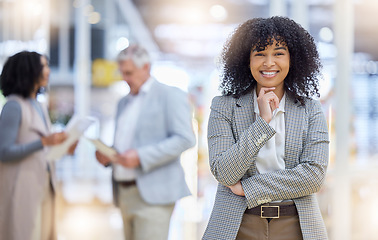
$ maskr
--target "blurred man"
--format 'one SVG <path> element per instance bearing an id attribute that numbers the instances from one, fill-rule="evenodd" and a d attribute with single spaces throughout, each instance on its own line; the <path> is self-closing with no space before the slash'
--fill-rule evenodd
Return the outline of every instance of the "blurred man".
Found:
<path id="1" fill-rule="evenodd" d="M 130 88 L 130 92 L 119 101 L 115 120 L 116 122 L 114 146 L 118 153 L 113 162 L 108 158 L 99 152 L 95 152 L 99 162 L 105 166 L 111 165 L 113 169 L 113 188 L 115 204 L 120 207 L 124 223 L 125 240 L 167 240 L 170 220 L 176 201 L 181 198 L 190 194 L 184 178 L 184 173 L 179 160 L 181 153 L 195 144 L 195 138 L 191 124 L 191 111 L 187 95 L 180 90 L 160 83 L 150 76 L 151 63 L 147 51 L 139 45 L 133 45 L 120 52 L 117 58 L 119 69 L 124 80 Z"/>

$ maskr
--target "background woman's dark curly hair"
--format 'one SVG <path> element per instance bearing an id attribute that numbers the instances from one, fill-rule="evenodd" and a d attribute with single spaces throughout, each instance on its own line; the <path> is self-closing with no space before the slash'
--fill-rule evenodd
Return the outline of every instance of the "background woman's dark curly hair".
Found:
<path id="1" fill-rule="evenodd" d="M 287 94 L 294 99 L 304 103 L 304 97 L 320 96 L 318 87 L 321 64 L 313 37 L 303 28 L 292 20 L 284 17 L 273 17 L 269 18 L 257 18 L 249 20 L 239 26 L 225 45 L 221 57 L 221 65 L 223 69 L 222 80 L 220 87 L 223 95 L 230 95 L 237 97 L 250 92 L 256 86 L 256 82 L 252 75 L 249 67 L 251 50 L 264 50 L 266 46 L 273 44 L 273 40 L 287 46 L 290 54 L 290 67 L 289 72 L 284 81 L 284 87 Z"/>
<path id="2" fill-rule="evenodd" d="M 5 97 L 12 94 L 16 94 L 26 98 L 30 97 L 30 95 L 33 91 L 41 76 L 43 67 L 41 61 L 41 54 L 34 52 L 22 51 L 8 58 L 4 65 L 0 78 L 0 86 L 2 93 Z"/>

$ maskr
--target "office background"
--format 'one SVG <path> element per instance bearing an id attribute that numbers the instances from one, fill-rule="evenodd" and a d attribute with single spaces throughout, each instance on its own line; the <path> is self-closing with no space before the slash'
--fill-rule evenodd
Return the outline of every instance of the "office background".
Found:
<path id="1" fill-rule="evenodd" d="M 206 225 L 214 199 L 216 183 L 209 171 L 206 136 L 207 121 L 211 99 L 220 94 L 217 87 L 219 83 L 218 56 L 226 39 L 239 24 L 250 18 L 278 15 L 287 16 L 297 21 L 311 33 L 316 40 L 323 65 L 320 99 L 327 119 L 331 138 L 330 164 L 325 185 L 317 195 L 330 238 L 334 240 L 378 239 L 378 207 L 375 203 L 378 198 L 378 91 L 378 23 L 375 19 L 378 8 L 378 0 L 191 0 L 0 0 L 0 70 L 8 56 L 22 50 L 32 50 L 48 55 L 51 67 L 50 84 L 47 93 L 39 97 L 39 101 L 48 104 L 55 131 L 61 130 L 73 115 L 90 116 L 96 121 L 84 135 L 91 137 L 98 137 L 108 144 L 112 144 L 114 124 L 113 120 L 117 100 L 129 92 L 126 84 L 122 82 L 114 59 L 118 52 L 132 43 L 137 42 L 143 45 L 150 51 L 153 61 L 152 74 L 161 82 L 179 87 L 189 94 L 193 108 L 193 124 L 198 140 L 196 146 L 184 153 L 183 164 L 192 195 L 179 201 L 175 209 L 170 230 L 170 240 L 178 239 L 191 240 L 200 239 Z M 65 157 L 56 163 L 59 182 L 58 207 L 58 232 L 60 240 L 91 239 L 122 239 L 122 221 L 119 211 L 112 204 L 110 170 L 102 167 L 95 160 L 93 146 L 83 138 L 74 157 Z M 0 94 L 0 109 L 5 100 Z"/>

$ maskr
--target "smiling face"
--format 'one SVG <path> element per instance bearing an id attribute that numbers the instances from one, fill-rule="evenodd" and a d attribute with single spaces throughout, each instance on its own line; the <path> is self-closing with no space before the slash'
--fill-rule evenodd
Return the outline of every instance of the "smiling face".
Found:
<path id="1" fill-rule="evenodd" d="M 284 81 L 289 71 L 290 65 L 290 54 L 287 47 L 284 43 L 278 43 L 275 39 L 270 46 L 269 44 L 265 49 L 256 49 L 251 52 L 250 59 L 250 67 L 253 78 L 257 81 L 257 93 L 259 93 L 262 87 L 275 87 L 275 93 L 282 96 L 284 91 Z"/>

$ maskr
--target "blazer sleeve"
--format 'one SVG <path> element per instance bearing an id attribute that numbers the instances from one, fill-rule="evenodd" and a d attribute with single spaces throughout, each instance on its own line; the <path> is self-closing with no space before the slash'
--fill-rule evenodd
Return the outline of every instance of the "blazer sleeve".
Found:
<path id="1" fill-rule="evenodd" d="M 264 174 L 258 174 L 241 181 L 242 186 L 245 194 L 248 206 L 250 208 L 257 206 L 261 204 L 261 199 L 267 199 L 267 201 L 271 201 L 287 199 L 292 199 L 306 196 L 319 191 L 324 181 L 328 162 L 329 145 L 327 124 L 319 101 L 311 101 L 308 107 L 308 130 L 304 142 L 303 148 L 299 158 L 299 163 L 295 168 L 277 171 Z"/>
<path id="2" fill-rule="evenodd" d="M 221 96 L 222 97 L 215 97 L 212 102 L 208 126 L 208 142 L 209 152 L 210 170 L 218 182 L 226 186 L 230 186 L 236 184 L 244 175 L 253 163 L 256 155 L 263 145 L 275 134 L 275 130 L 264 120 L 258 116 L 256 120 L 245 130 L 241 134 L 238 141 L 235 140 L 234 132 L 235 132 L 233 121 L 233 114 L 235 102 L 233 98 Z M 250 118 L 252 116 L 245 116 L 246 118 Z"/>
<path id="3" fill-rule="evenodd" d="M 165 105 L 166 103 L 167 137 L 163 140 L 157 143 L 144 146 L 137 149 L 141 164 L 142 171 L 147 172 L 164 165 L 176 159 L 186 150 L 194 146 L 196 141 L 192 126 L 192 119 L 191 110 L 187 94 L 178 89 L 170 88 L 165 92 L 166 96 Z"/>

